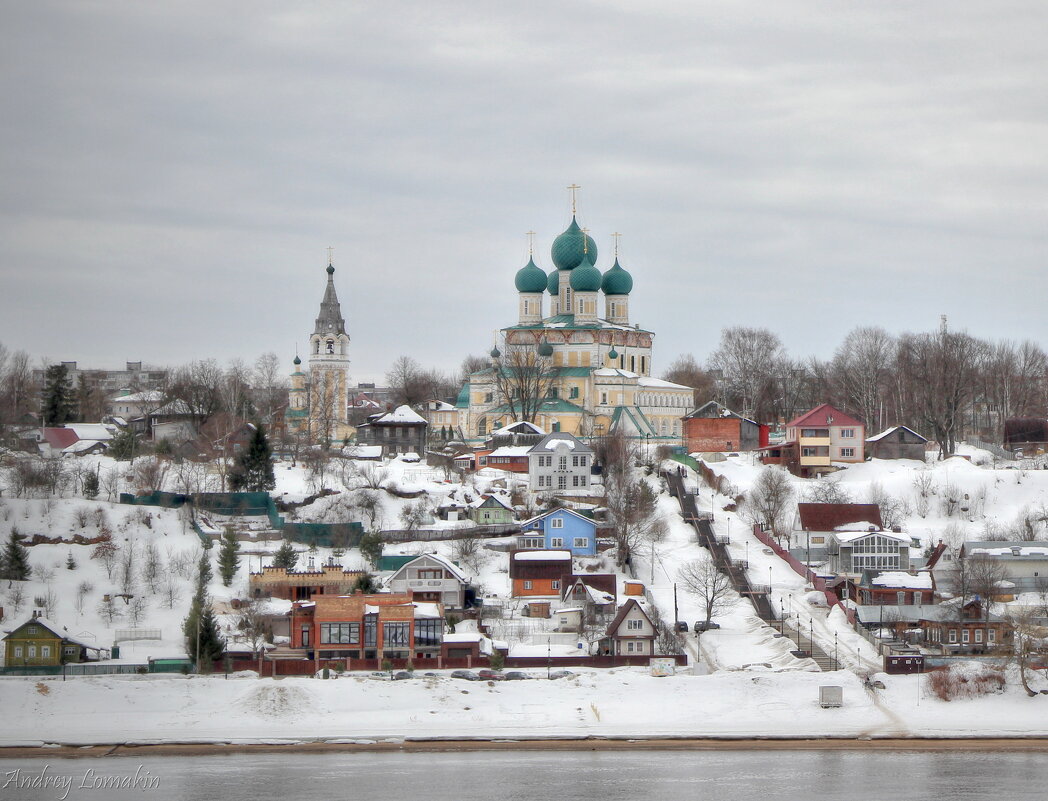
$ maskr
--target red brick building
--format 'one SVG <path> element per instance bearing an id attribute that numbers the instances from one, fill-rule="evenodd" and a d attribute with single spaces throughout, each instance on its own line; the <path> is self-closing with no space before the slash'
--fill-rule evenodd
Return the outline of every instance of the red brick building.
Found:
<path id="1" fill-rule="evenodd" d="M 290 613 L 291 648 L 305 650 L 308 658 L 329 659 L 436 659 L 440 654 L 444 625 L 444 610 L 442 604 L 416 602 L 409 593 L 359 594 L 348 596 L 315 596 L 312 601 L 295 603 Z"/>
<path id="2" fill-rule="evenodd" d="M 682 418 L 683 423 L 684 443 L 688 453 L 701 452 L 723 452 L 755 450 L 768 444 L 769 427 L 747 419 L 733 412 L 714 401 L 710 401 Z"/>

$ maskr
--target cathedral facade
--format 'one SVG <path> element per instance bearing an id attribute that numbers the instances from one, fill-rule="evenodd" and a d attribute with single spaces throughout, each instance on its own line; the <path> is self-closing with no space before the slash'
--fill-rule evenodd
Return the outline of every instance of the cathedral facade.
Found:
<path id="1" fill-rule="evenodd" d="M 286 425 L 289 432 L 317 444 L 328 444 L 344 440 L 356 433 L 348 420 L 350 384 L 349 336 L 346 329 L 334 283 L 335 267 L 329 262 L 327 269 L 327 283 L 313 331 L 309 339 L 308 372 L 302 370 L 302 359 L 296 354 L 290 379 L 289 400 L 286 415 Z"/>
<path id="2" fill-rule="evenodd" d="M 692 406 L 692 388 L 651 377 L 653 332 L 631 322 L 629 303 L 634 284 L 631 274 L 620 264 L 617 252 L 611 266 L 603 273 L 597 266 L 598 251 L 595 240 L 579 226 L 573 214 L 569 227 L 552 242 L 551 253 L 553 268 L 547 275 L 531 258 L 514 276 L 518 301 L 518 322 L 500 330 L 489 367 L 473 373 L 459 395 L 460 427 L 467 438 L 484 438 L 492 431 L 519 420 L 530 420 L 548 431 L 566 431 L 582 438 L 620 432 L 632 437 L 677 444 L 681 441 L 681 419 Z"/>

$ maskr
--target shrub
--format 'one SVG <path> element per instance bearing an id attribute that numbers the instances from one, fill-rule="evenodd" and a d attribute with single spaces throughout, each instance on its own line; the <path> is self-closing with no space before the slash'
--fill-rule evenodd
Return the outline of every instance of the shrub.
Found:
<path id="1" fill-rule="evenodd" d="M 979 696 L 1002 691 L 1005 683 L 1004 675 L 1002 671 L 971 663 L 966 663 L 930 673 L 928 677 L 929 691 L 941 700 L 946 701 L 975 698 Z"/>

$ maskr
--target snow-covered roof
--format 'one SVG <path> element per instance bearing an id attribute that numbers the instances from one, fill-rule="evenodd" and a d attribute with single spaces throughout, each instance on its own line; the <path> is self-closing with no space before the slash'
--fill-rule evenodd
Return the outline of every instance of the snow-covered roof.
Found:
<path id="1" fill-rule="evenodd" d="M 488 457 L 526 457 L 532 448 L 529 444 L 522 446 L 506 446 L 500 447 L 488 454 Z"/>
<path id="2" fill-rule="evenodd" d="M 834 530 L 833 534 L 840 543 L 848 543 L 867 536 L 879 536 L 905 543 L 909 543 L 911 539 L 908 534 L 882 529 L 866 524 L 847 524 Z M 852 528 L 856 527 L 863 526 L 860 528 Z M 873 531 L 868 530 L 872 527 Z"/>
<path id="3" fill-rule="evenodd" d="M 347 457 L 368 458 L 379 458 L 382 454 L 382 445 L 357 445 L 343 448 L 343 452 Z"/>
<path id="4" fill-rule="evenodd" d="M 425 424 L 426 420 L 407 405 L 401 405 L 392 411 L 378 418 L 374 423 L 387 424 Z"/>
<path id="5" fill-rule="evenodd" d="M 982 555 L 996 557 L 1038 559 L 1048 557 L 1048 542 L 1034 541 L 992 542 L 971 541 L 964 543 L 964 552 L 968 555 Z"/>
<path id="6" fill-rule="evenodd" d="M 448 403 L 444 401 L 431 401 L 433 407 L 430 411 L 455 411 L 456 407 L 452 404 Z"/>
<path id="7" fill-rule="evenodd" d="M 104 444 L 101 440 L 85 439 L 81 439 L 71 445 L 63 449 L 62 453 L 74 454 L 83 452 L 91 449 L 100 444 Z"/>
<path id="8" fill-rule="evenodd" d="M 74 424 L 67 424 L 66 428 L 74 431 L 78 439 L 84 440 L 107 441 L 112 439 L 113 434 L 109 427 L 100 423 L 76 423 Z"/>
<path id="9" fill-rule="evenodd" d="M 930 573 L 920 573 L 913 575 L 903 572 L 883 572 L 871 580 L 871 584 L 875 586 L 921 590 L 932 590 L 932 581 Z"/>
<path id="10" fill-rule="evenodd" d="M 129 394 L 114 396 L 109 399 L 110 402 L 141 403 L 158 403 L 164 400 L 164 393 L 159 390 L 147 390 Z"/>
<path id="11" fill-rule="evenodd" d="M 920 439 L 927 442 L 927 439 L 906 426 L 900 426 L 891 427 L 873 436 L 867 438 L 865 442 L 877 442 L 891 434 L 897 430 L 901 429 L 909 432 Z"/>
<path id="12" fill-rule="evenodd" d="M 594 526 L 597 526 L 594 520 L 571 509 L 564 507 L 559 507 L 535 516 L 521 523 L 522 528 L 558 513 L 565 514 L 570 514 Z"/>
<path id="13" fill-rule="evenodd" d="M 392 574 L 391 579 L 404 570 L 409 566 L 422 559 L 429 559 L 441 565 L 446 569 L 454 576 L 464 583 L 468 581 L 466 576 L 457 565 L 439 554 L 431 553 L 426 553 L 418 556 L 405 563 Z"/>
<path id="14" fill-rule="evenodd" d="M 594 376 L 606 377 L 639 378 L 638 374 L 628 371 L 616 368 L 600 368 L 593 371 Z"/>
<path id="15" fill-rule="evenodd" d="M 533 551 L 521 551 L 513 554 L 514 561 L 570 561 L 572 557 L 571 551 L 561 550 L 535 550 Z"/>
<path id="16" fill-rule="evenodd" d="M 566 447 L 574 453 L 581 454 L 589 454 L 593 453 L 592 449 L 569 433 L 565 432 L 554 432 L 547 435 L 529 449 L 529 453 L 550 453 L 560 447 Z"/>
<path id="17" fill-rule="evenodd" d="M 692 388 L 679 384 L 660 379 L 644 376 L 639 376 L 637 382 L 639 386 L 654 388 L 692 391 Z"/>
<path id="18" fill-rule="evenodd" d="M 448 643 L 471 643 L 480 642 L 485 636 L 477 632 L 463 632 L 461 633 L 448 633 L 443 635 L 443 642 Z"/>
<path id="19" fill-rule="evenodd" d="M 414 602 L 415 611 L 414 618 L 438 618 L 443 617 L 440 610 L 440 605 L 436 603 L 424 602 Z"/>
<path id="20" fill-rule="evenodd" d="M 491 432 L 491 437 L 516 433 L 525 433 L 517 429 L 525 428 L 528 429 L 534 434 L 545 435 L 546 432 L 540 427 L 534 423 L 529 421 L 520 421 L 509 424 Z"/>

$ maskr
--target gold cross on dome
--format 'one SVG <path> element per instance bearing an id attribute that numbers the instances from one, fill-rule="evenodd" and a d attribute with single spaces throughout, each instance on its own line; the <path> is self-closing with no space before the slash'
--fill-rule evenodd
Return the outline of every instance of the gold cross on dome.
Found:
<path id="1" fill-rule="evenodd" d="M 329 264 L 333 264 L 333 247 L 329 246 L 327 249 L 328 253 L 328 256 Z"/>
<path id="2" fill-rule="evenodd" d="M 582 187 L 574 183 L 566 188 L 571 192 L 572 213 L 574 217 L 576 213 L 576 193 Z"/>
<path id="3" fill-rule="evenodd" d="M 612 236 L 614 239 L 614 254 L 617 259 L 619 252 L 619 239 L 622 235 L 618 232 L 614 232 Z"/>
<path id="4" fill-rule="evenodd" d="M 533 247 L 534 237 L 537 233 L 533 231 L 529 231 L 525 233 L 529 239 L 529 256 L 533 256 Z"/>
<path id="5" fill-rule="evenodd" d="M 582 228 L 583 237 L 584 253 L 588 253 L 588 234 L 590 229 L 586 228 Z"/>

